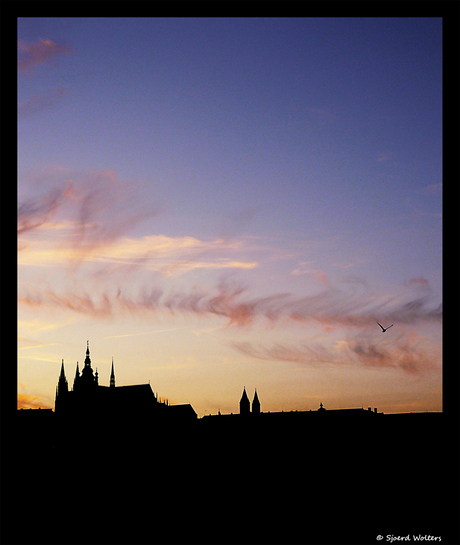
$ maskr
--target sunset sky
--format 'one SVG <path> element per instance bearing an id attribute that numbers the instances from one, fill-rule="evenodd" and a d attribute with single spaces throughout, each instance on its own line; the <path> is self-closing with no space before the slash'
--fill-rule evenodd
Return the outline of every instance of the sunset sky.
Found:
<path id="1" fill-rule="evenodd" d="M 206 18 L 20 18 L 18 24 L 18 407 L 52 407 L 62 358 L 70 387 L 78 360 L 81 369 L 89 339 L 93 368 L 98 370 L 100 384 L 108 385 L 113 356 L 117 385 L 148 383 L 171 403 L 191 403 L 198 414 L 236 412 L 244 385 L 251 400 L 256 387 L 263 411 L 327 408 L 373 406 L 384 412 L 442 410 L 442 19 L 431 18 Z M 377 323 L 394 326 L 383 334 Z"/>

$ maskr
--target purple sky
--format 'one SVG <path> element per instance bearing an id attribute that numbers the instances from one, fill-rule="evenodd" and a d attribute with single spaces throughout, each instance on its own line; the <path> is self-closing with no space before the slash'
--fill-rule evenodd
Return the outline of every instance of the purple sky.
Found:
<path id="1" fill-rule="evenodd" d="M 153 389 L 174 402 L 191 402 L 198 413 L 235 411 L 244 385 L 250 394 L 257 387 L 263 410 L 316 408 L 322 400 L 326 407 L 375 405 L 387 411 L 441 409 L 442 20 L 433 18 L 303 18 L 285 19 L 19 18 L 18 29 L 19 370 L 18 391 L 23 403 L 51 406 L 62 357 L 70 383 L 89 342 L 102 384 L 108 383 L 112 355 L 119 384 L 151 382 Z M 375 321 L 395 326 L 383 335 Z"/>

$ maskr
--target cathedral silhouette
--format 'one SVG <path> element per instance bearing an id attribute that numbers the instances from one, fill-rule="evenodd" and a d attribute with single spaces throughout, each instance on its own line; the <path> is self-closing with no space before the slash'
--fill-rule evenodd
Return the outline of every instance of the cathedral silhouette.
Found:
<path id="1" fill-rule="evenodd" d="M 274 426 L 279 423 L 283 425 L 298 423 L 306 418 L 311 421 L 313 415 L 320 415 L 326 412 L 322 402 L 316 411 L 299 411 L 261 412 L 261 404 L 255 388 L 252 404 L 244 387 L 239 404 L 239 413 L 221 414 L 220 410 L 216 415 L 209 414 L 199 419 L 191 404 L 170 405 L 167 400 L 162 400 L 153 391 L 149 383 L 136 385 L 116 386 L 116 382 L 113 358 L 110 377 L 109 386 L 100 385 L 98 371 L 94 371 L 91 364 L 89 341 L 87 341 L 86 356 L 81 374 L 78 361 L 72 388 L 70 389 L 67 380 L 63 360 L 56 390 L 55 401 L 55 414 L 62 419 L 80 420 L 84 416 L 102 418 L 119 423 L 129 418 L 131 426 L 135 426 L 137 422 L 154 421 L 156 425 L 167 425 L 191 424 L 198 420 L 205 423 L 206 428 L 213 426 L 223 426 L 228 428 L 230 424 L 241 426 L 249 423 Z M 338 409 L 327 411 L 329 420 L 341 420 L 344 415 L 348 418 L 368 418 L 369 414 L 384 415 L 369 407 L 366 411 L 364 408 Z"/>
<path id="2" fill-rule="evenodd" d="M 150 384 L 144 384 L 121 386 L 116 386 L 113 358 L 109 386 L 100 385 L 98 371 L 94 372 L 92 367 L 88 340 L 84 365 L 80 374 L 78 361 L 72 389 L 69 389 L 64 367 L 64 360 L 62 360 L 60 375 L 56 389 L 55 402 L 55 414 L 61 418 L 76 418 L 80 419 L 85 415 L 95 417 L 104 417 L 115 419 L 129 416 L 144 420 L 153 417 L 157 420 L 172 422 L 188 422 L 196 420 L 197 416 L 194 410 L 190 404 L 172 405 L 166 400 L 161 400 L 153 391 Z"/>
<path id="3" fill-rule="evenodd" d="M 377 535 L 442 534 L 439 522 L 446 516 L 447 502 L 438 501 L 455 493 L 443 484 L 452 481 L 445 469 L 443 440 L 445 436 L 442 413 L 385 415 L 372 408 L 326 409 L 321 402 L 315 410 L 263 411 L 258 391 L 243 389 L 236 414 L 207 414 L 199 419 L 191 404 L 172 405 L 152 390 L 150 384 L 117 385 L 113 359 L 108 386 L 100 385 L 98 371 L 93 369 L 88 341 L 82 369 L 77 362 L 73 384 L 69 387 L 63 360 L 56 389 L 55 410 L 18 410 L 14 452 L 15 463 L 22 469 L 15 476 L 11 505 L 20 505 L 21 515 L 27 524 L 13 526 L 8 543 L 78 544 L 83 543 L 133 544 L 140 543 L 273 543 L 366 544 L 376 542 Z M 420 468 L 437 468 L 420 479 Z M 442 542 L 456 544 L 443 533 Z"/>

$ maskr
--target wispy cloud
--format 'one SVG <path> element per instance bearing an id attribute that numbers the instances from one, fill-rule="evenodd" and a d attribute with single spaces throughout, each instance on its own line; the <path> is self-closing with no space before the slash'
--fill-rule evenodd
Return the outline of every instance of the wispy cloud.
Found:
<path id="1" fill-rule="evenodd" d="M 24 288 L 19 298 L 19 303 L 37 307 L 42 306 L 65 308 L 75 312 L 103 317 L 123 312 L 169 312 L 193 313 L 203 315 L 215 315 L 228 319 L 228 325 L 248 326 L 258 319 L 264 319 L 272 324 L 286 320 L 298 322 L 312 322 L 331 327 L 359 328 L 375 326 L 376 317 L 389 322 L 408 324 L 420 322 L 442 322 L 442 306 L 432 307 L 429 294 L 409 293 L 398 297 L 392 296 L 351 295 L 337 289 L 328 289 L 316 295 L 300 297 L 287 293 L 278 293 L 265 297 L 249 297 L 247 287 L 229 283 L 224 279 L 217 286 L 205 289 L 197 287 L 191 292 L 168 291 L 158 286 L 145 286 L 133 297 L 120 288 L 113 291 L 103 291 L 96 295 L 74 289 L 60 294 L 51 288 L 44 288 L 34 291 Z"/>
<path id="2" fill-rule="evenodd" d="M 35 198 L 31 198 L 23 201 L 18 204 L 18 212 L 17 216 L 18 226 L 17 230 L 19 235 L 35 229 L 39 227 L 49 220 L 55 215 L 57 210 L 62 204 L 67 196 L 68 198 L 71 190 L 68 183 L 47 190 L 45 194 Z"/>
<path id="3" fill-rule="evenodd" d="M 147 203 L 139 204 L 128 190 L 125 181 L 120 179 L 115 171 L 107 170 L 86 173 L 68 172 L 59 172 L 56 180 L 48 182 L 48 187 L 37 196 L 28 197 L 18 203 L 18 236 L 46 225 L 47 230 L 60 229 L 64 220 L 67 227 L 73 230 L 67 234 L 67 244 L 74 249 L 79 249 L 80 256 L 120 238 L 130 229 L 145 219 L 160 213 L 161 208 Z"/>
<path id="4" fill-rule="evenodd" d="M 17 399 L 17 409 L 36 409 L 40 408 L 45 409 L 53 408 L 39 396 L 35 396 L 23 394 L 18 394 Z"/>
<path id="5" fill-rule="evenodd" d="M 166 275 L 175 275 L 182 274 L 197 269 L 252 269 L 258 266 L 257 262 L 248 262 L 236 261 L 226 258 L 222 258 L 215 261 L 177 261 L 170 265 L 161 266 L 158 271 Z"/>
<path id="6" fill-rule="evenodd" d="M 18 116 L 21 117 L 27 116 L 59 104 L 67 93 L 65 89 L 61 87 L 57 87 L 41 94 L 33 96 L 34 97 L 18 103 Z"/>
<path id="7" fill-rule="evenodd" d="M 363 334 L 378 321 L 398 324 L 442 323 L 442 307 L 434 305 L 428 280 L 422 277 L 412 278 L 400 287 L 399 293 L 375 293 L 363 279 L 349 277 L 347 286 L 335 287 L 324 270 L 311 266 L 315 263 L 305 251 L 311 252 L 323 243 L 305 242 L 302 248 L 269 247 L 271 243 L 246 238 L 201 240 L 191 236 L 173 237 L 159 234 L 134 237 L 128 231 L 142 220 L 162 212 L 161 206 L 141 204 L 126 192 L 126 185 L 116 172 L 109 170 L 81 174 L 59 167 L 45 192 L 20 202 L 18 231 L 20 239 L 19 265 L 50 266 L 55 270 L 80 267 L 78 273 L 82 282 L 76 280 L 72 269 L 57 282 L 53 278 L 19 285 L 19 304 L 39 309 L 60 309 L 101 319 L 130 315 L 180 314 L 219 318 L 223 327 L 249 328 L 253 325 L 283 328 L 297 324 L 317 325 L 327 332 L 341 330 L 346 340 L 340 346 L 323 343 L 289 345 L 285 341 L 269 346 L 238 342 L 232 347 L 257 359 L 296 362 L 307 365 L 353 363 L 367 367 L 398 368 L 414 375 L 429 367 L 429 363 L 410 339 L 401 338 L 391 348 Z M 308 275 L 317 280 L 322 292 L 302 295 L 275 289 L 262 297 L 246 284 L 237 283 L 228 270 L 252 270 L 278 260 L 302 259 L 291 275 Z M 175 277 L 199 270 L 203 271 L 228 271 L 218 280 L 197 276 L 192 287 L 179 288 Z M 348 288 L 359 283 L 359 290 Z"/>
<path id="8" fill-rule="evenodd" d="M 129 231 L 143 221 L 161 214 L 163 210 L 159 205 L 140 204 L 134 193 L 128 193 L 124 180 L 120 180 L 116 172 L 109 170 L 81 174 L 61 168 L 53 171 L 46 188 L 36 195 L 22 199 L 18 205 L 19 265 L 46 267 L 78 267 L 84 264 L 97 264 L 99 270 L 92 270 L 91 274 L 102 276 L 112 273 L 118 266 L 118 273 L 123 267 L 126 273 L 139 269 L 157 272 L 164 276 L 178 276 L 197 269 L 223 270 L 228 269 L 251 269 L 258 266 L 257 260 L 246 258 L 238 252 L 243 249 L 243 240 L 215 238 L 210 240 L 203 240 L 190 236 L 175 237 L 159 234 L 136 237 L 128 236 Z"/>
<path id="9" fill-rule="evenodd" d="M 130 333 L 118 335 L 103 337 L 106 339 L 120 338 L 137 336 L 141 336 L 160 333 L 168 332 L 183 329 L 186 327 L 184 326 L 180 327 L 177 327 L 165 329 L 155 330 L 150 331 L 146 332 L 136 333 Z"/>
<path id="10" fill-rule="evenodd" d="M 97 265 L 98 269 L 92 275 L 100 278 L 116 270 L 130 274 L 139 269 L 146 271 L 154 271 L 166 277 L 182 275 L 197 269 L 219 270 L 230 269 L 252 269 L 258 266 L 258 262 L 227 257 L 233 254 L 240 246 L 231 242 L 218 239 L 203 241 L 193 237 L 170 237 L 163 235 L 150 235 L 138 238 L 126 237 L 100 244 L 95 252 L 87 247 L 73 246 L 73 235 L 78 229 L 77 225 L 68 222 L 50 226 L 48 230 L 45 224 L 40 226 L 43 232 L 40 240 L 33 240 L 20 239 L 19 246 L 23 248 L 18 257 L 18 264 L 39 267 L 60 267 L 77 266 L 83 263 Z M 64 239 L 56 235 L 56 231 L 60 231 Z"/>
<path id="11" fill-rule="evenodd" d="M 36 341 L 29 341 L 31 344 L 28 346 L 24 346 L 18 347 L 18 350 L 27 350 L 34 349 L 51 346 L 55 346 L 57 344 L 55 343 L 51 343 L 41 344 Z M 18 342 L 22 342 L 26 339 L 20 338 L 18 338 Z"/>
<path id="12" fill-rule="evenodd" d="M 308 275 L 320 283 L 325 286 L 329 286 L 330 282 L 325 271 L 320 269 L 314 269 L 307 266 L 312 262 L 300 262 L 298 267 L 292 271 L 291 275 Z"/>
<path id="13" fill-rule="evenodd" d="M 399 368 L 407 373 L 415 375 L 421 374 L 432 365 L 425 355 L 407 338 L 400 338 L 390 345 L 382 345 L 368 339 L 354 339 L 347 342 L 348 348 L 357 359 L 360 364 L 370 367 L 388 368 Z"/>
<path id="14" fill-rule="evenodd" d="M 49 39 L 44 39 L 40 38 L 37 42 L 30 42 L 19 40 L 17 45 L 18 49 L 18 58 L 17 62 L 18 70 L 25 72 L 36 66 L 47 62 L 54 58 L 71 52 L 72 48 L 67 45 L 57 43 Z"/>
<path id="15" fill-rule="evenodd" d="M 407 334 L 401 334 L 392 342 L 377 341 L 370 334 L 348 338 L 335 344 L 326 345 L 319 343 L 291 345 L 277 343 L 270 346 L 258 345 L 247 341 L 230 343 L 231 347 L 246 355 L 259 360 L 288 362 L 311 367 L 336 366 L 359 366 L 363 368 L 394 369 L 400 370 L 415 377 L 420 377 L 432 369 L 440 366 L 440 356 L 435 360 L 425 353 L 417 344 L 412 336 Z"/>

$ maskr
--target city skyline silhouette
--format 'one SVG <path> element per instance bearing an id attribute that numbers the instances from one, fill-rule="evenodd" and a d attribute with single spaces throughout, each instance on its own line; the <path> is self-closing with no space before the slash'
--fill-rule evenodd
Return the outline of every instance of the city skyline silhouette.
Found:
<path id="1" fill-rule="evenodd" d="M 17 159 L 17 230 L 9 263 L 17 259 L 16 288 L 4 290 L 17 310 L 17 353 L 12 402 L 2 416 L 2 504 L 0 542 L 8 544 L 277 544 L 366 545 L 404 540 L 459 544 L 458 367 L 446 347 L 457 335 L 443 329 L 444 272 L 446 255 L 442 235 L 451 184 L 444 183 L 445 173 L 455 173 L 458 91 L 459 5 L 445 3 L 413 5 L 408 16 L 335 17 L 16 17 L 4 13 L 6 42 L 16 45 L 16 99 Z M 6 356 L 2 371 L 11 368 Z M 7 28 L 17 32 L 8 40 Z"/>
<path id="2" fill-rule="evenodd" d="M 113 354 L 124 385 L 151 381 L 168 392 L 169 399 L 191 403 L 198 414 L 235 411 L 234 400 L 245 385 L 263 390 L 265 410 L 316 409 L 320 401 L 330 408 L 376 405 L 384 412 L 442 411 L 442 100 L 443 24 L 442 18 L 163 18 L 19 18 L 17 22 L 18 139 L 18 407 L 54 407 L 54 370 L 60 370 L 62 342 L 66 343 L 66 362 L 80 361 L 80 339 L 93 338 L 94 365 L 106 380 Z M 383 334 L 376 322 L 393 327 Z"/>
<path id="3" fill-rule="evenodd" d="M 93 370 L 88 341 L 82 371 L 77 363 L 73 386 L 69 387 L 63 361 L 57 381 L 55 409 L 23 409 L 17 410 L 18 454 L 20 463 L 30 468 L 18 486 L 32 486 L 34 490 L 48 488 L 60 497 L 60 502 L 22 505 L 31 525 L 21 529 L 23 539 L 36 543 L 141 543 L 148 535 L 149 542 L 182 543 L 370 543 L 388 527 L 392 534 L 410 532 L 447 536 L 440 522 L 442 513 L 450 512 L 439 499 L 444 490 L 441 449 L 445 433 L 443 413 L 383 414 L 376 407 L 328 410 L 321 401 L 316 410 L 263 411 L 263 393 L 255 388 L 249 395 L 244 385 L 235 413 L 198 416 L 190 404 L 174 405 L 156 395 L 150 384 L 119 385 L 116 378 L 116 366 L 112 364 L 108 387 L 100 384 L 97 372 Z M 57 520 L 65 533 L 49 534 Z M 26 444 L 35 444 L 34 457 L 29 460 Z M 325 514 L 334 516 L 334 526 L 323 523 Z M 421 475 L 426 467 L 432 468 L 432 476 Z M 85 506 L 88 493 L 91 497 L 89 512 Z M 146 523 L 152 527 L 144 534 Z"/>
<path id="4" fill-rule="evenodd" d="M 85 407 L 91 411 L 101 410 L 104 405 L 107 412 L 116 411 L 117 405 L 124 405 L 126 411 L 131 406 L 146 410 L 149 404 L 153 407 L 162 407 L 162 415 L 170 412 L 179 413 L 198 416 L 190 404 L 170 404 L 167 398 L 162 400 L 158 393 L 154 393 L 150 384 L 128 385 L 116 386 L 115 367 L 113 357 L 109 381 L 109 387 L 99 384 L 99 375 L 97 370 L 93 371 L 88 340 L 85 354 L 84 365 L 80 374 L 78 361 L 71 389 L 65 373 L 64 359 L 62 359 L 60 372 L 56 388 L 55 401 L 55 411 L 59 414 L 63 413 L 67 415 L 76 414 Z M 244 385 L 239 405 L 239 415 L 245 417 L 250 415 L 257 416 L 263 413 L 259 397 L 255 387 L 252 403 L 249 398 Z M 294 413 L 299 414 L 299 410 L 285 411 L 269 411 L 264 414 L 285 414 Z M 354 412 L 365 409 L 365 408 L 341 409 L 342 414 Z M 368 412 L 377 413 L 377 408 L 368 407 Z M 326 411 L 321 401 L 318 411 Z M 222 416 L 220 409 L 216 416 Z M 205 418 L 213 416 L 209 412 Z M 300 411 L 300 413 L 311 412 L 311 408 L 309 411 Z M 233 416 L 232 412 L 225 416 Z M 172 412 L 168 407 L 173 407 Z"/>

